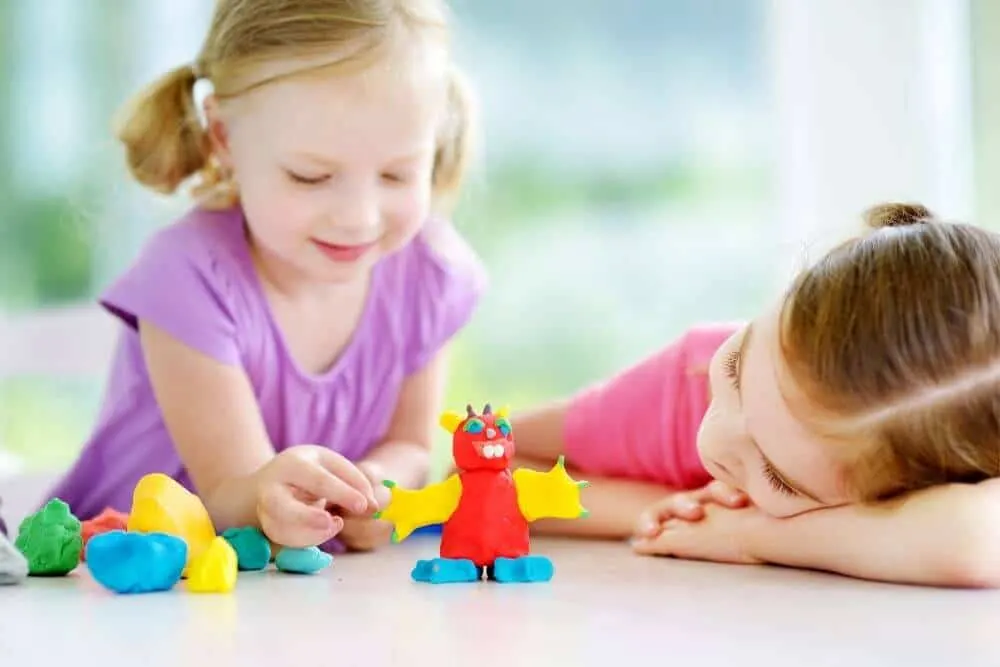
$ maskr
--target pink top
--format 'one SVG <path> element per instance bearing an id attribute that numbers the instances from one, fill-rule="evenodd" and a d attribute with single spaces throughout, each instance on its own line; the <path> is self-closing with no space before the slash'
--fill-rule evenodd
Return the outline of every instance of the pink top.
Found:
<path id="1" fill-rule="evenodd" d="M 567 460 L 573 466 L 587 473 L 651 481 L 677 489 L 693 489 L 707 484 L 711 478 L 700 461 L 696 444 L 699 426 L 708 408 L 710 398 L 707 371 L 710 360 L 719 347 L 738 329 L 738 325 L 721 324 L 693 328 L 662 350 L 605 381 L 586 389 L 573 398 L 567 413 L 564 436 Z"/>

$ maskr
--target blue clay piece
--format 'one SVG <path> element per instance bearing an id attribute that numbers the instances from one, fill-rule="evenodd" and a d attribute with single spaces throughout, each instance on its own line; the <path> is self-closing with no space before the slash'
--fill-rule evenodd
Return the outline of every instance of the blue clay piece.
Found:
<path id="1" fill-rule="evenodd" d="M 262 570 L 268 566 L 271 558 L 271 550 L 269 541 L 260 530 L 254 527 L 248 526 L 239 528 L 230 528 L 223 532 L 222 536 L 232 546 L 237 556 L 239 570 L 247 571 Z"/>
<path id="2" fill-rule="evenodd" d="M 504 583 L 530 583 L 547 582 L 552 579 L 554 572 L 554 567 L 549 559 L 542 556 L 529 555 L 517 558 L 497 558 L 494 564 L 494 576 L 497 582 Z"/>
<path id="3" fill-rule="evenodd" d="M 181 538 L 161 533 L 143 533 L 114 530 L 93 536 L 87 543 L 85 556 L 87 565 L 94 579 L 106 588 L 120 594 L 132 594 L 165 591 L 171 589 L 180 578 L 186 564 L 188 552 L 187 544 Z"/>
<path id="4" fill-rule="evenodd" d="M 285 572 L 299 574 L 312 574 L 325 568 L 332 563 L 333 557 L 315 547 L 303 548 L 305 549 L 281 548 L 275 560 L 275 564 L 278 570 Z"/>
<path id="5" fill-rule="evenodd" d="M 459 583 L 467 583 L 479 581 L 481 577 L 480 569 L 470 559 L 458 559 L 436 558 L 427 560 L 418 560 L 411 572 L 411 578 L 417 582 L 436 584 Z"/>

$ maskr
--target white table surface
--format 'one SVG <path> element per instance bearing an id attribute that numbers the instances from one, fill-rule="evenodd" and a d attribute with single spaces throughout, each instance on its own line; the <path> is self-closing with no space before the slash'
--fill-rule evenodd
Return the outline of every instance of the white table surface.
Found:
<path id="1" fill-rule="evenodd" d="M 182 590 L 138 596 L 116 596 L 100 588 L 81 567 L 67 578 L 28 580 L 23 586 L 0 588 L 0 665 L 142 666 L 177 665 L 344 665 L 577 665 L 801 665 L 810 667 L 873 665 L 1000 665 L 1000 592 L 926 589 L 864 582 L 835 576 L 776 568 L 731 566 L 637 557 L 621 544 L 534 540 L 534 552 L 549 555 L 557 566 L 554 581 L 540 585 L 429 585 L 410 582 L 409 571 L 415 558 L 434 556 L 437 537 L 419 536 L 375 554 L 342 556 L 325 572 L 309 577 L 267 572 L 242 574 L 232 595 L 195 595 Z"/>

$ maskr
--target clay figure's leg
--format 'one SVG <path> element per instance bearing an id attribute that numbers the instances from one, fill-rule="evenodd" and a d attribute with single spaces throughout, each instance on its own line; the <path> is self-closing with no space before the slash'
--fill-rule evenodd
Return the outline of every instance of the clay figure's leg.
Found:
<path id="1" fill-rule="evenodd" d="M 552 579 L 554 572 L 553 563 L 547 558 L 542 556 L 528 555 L 516 558 L 497 557 L 494 566 L 494 575 L 497 582 L 504 583 L 527 583 L 546 582 Z"/>
<path id="2" fill-rule="evenodd" d="M 434 584 L 453 583 L 465 583 L 478 581 L 481 577 L 480 570 L 471 559 L 454 559 L 436 558 L 434 559 L 418 561 L 411 572 L 411 576 L 414 581 Z"/>

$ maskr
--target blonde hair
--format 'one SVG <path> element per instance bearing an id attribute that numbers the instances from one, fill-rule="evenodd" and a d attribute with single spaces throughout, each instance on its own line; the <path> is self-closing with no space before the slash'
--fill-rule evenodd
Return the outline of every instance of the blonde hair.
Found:
<path id="1" fill-rule="evenodd" d="M 205 205 L 228 206 L 237 203 L 236 190 L 213 154 L 208 134 L 202 126 L 194 98 L 194 85 L 201 77 L 211 81 L 216 99 L 230 99 L 277 80 L 330 68 L 367 63 L 388 46 L 401 29 L 447 32 L 447 8 L 444 0 L 217 0 L 211 25 L 201 50 L 194 62 L 167 72 L 125 104 L 116 121 L 115 134 L 125 147 L 129 170 L 137 181 L 156 192 L 171 194 L 192 177 L 197 181 L 192 191 Z M 436 207 L 453 200 L 461 185 L 470 153 L 473 109 L 469 86 L 454 65 L 448 73 L 448 111 L 438 135 L 432 178 L 433 197 Z M 261 77 L 262 65 L 280 61 L 329 55 L 320 63 Z"/>
<path id="2" fill-rule="evenodd" d="M 920 204 L 884 204 L 871 209 L 866 216 L 871 232 L 840 245 L 795 280 L 783 304 L 780 333 L 781 354 L 800 397 L 820 411 L 812 426 L 836 443 L 864 443 L 864 447 L 842 447 L 849 490 L 860 500 L 877 500 L 943 483 L 975 482 L 1000 475 L 1000 236 L 972 225 L 941 222 Z"/>

